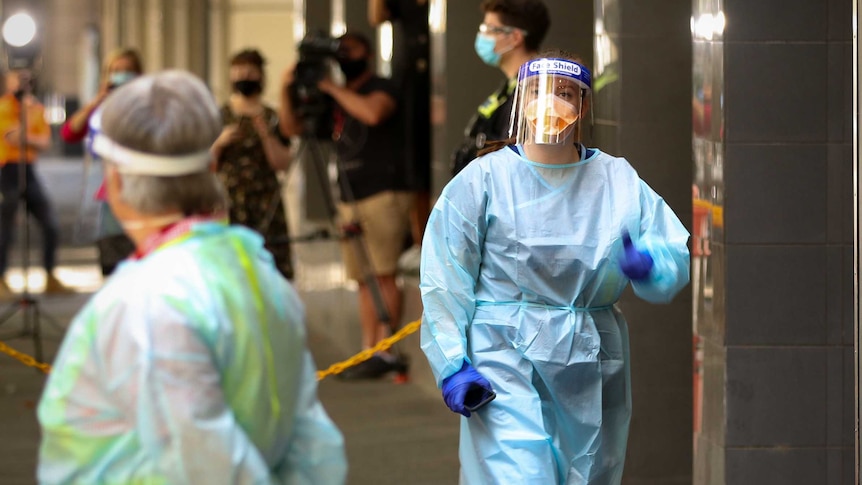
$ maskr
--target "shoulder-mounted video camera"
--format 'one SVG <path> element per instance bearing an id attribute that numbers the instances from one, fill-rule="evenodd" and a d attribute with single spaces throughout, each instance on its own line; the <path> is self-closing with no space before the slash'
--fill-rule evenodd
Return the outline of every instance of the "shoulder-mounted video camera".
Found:
<path id="1" fill-rule="evenodd" d="M 329 69 L 329 61 L 338 57 L 340 46 L 340 40 L 328 36 L 321 31 L 311 31 L 300 42 L 298 48 L 299 59 L 294 75 L 294 82 L 287 88 L 295 114 L 304 124 L 306 134 L 321 139 L 331 139 L 334 102 L 331 97 L 320 91 L 317 83 L 326 76 Z"/>

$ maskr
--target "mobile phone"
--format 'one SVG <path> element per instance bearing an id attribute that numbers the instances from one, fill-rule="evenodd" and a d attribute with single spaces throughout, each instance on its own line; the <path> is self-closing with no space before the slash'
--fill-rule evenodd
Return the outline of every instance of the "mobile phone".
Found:
<path id="1" fill-rule="evenodd" d="M 474 412 L 495 399 L 496 395 L 494 392 L 480 387 L 475 387 L 470 389 L 465 397 L 465 408 L 471 412 Z"/>

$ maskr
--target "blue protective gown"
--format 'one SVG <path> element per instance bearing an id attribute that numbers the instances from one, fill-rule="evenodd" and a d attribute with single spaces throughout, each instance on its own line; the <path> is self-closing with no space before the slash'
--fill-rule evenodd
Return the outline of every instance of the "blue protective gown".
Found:
<path id="1" fill-rule="evenodd" d="M 280 276 L 259 235 L 245 229 L 210 220 L 193 225 L 190 232 L 163 245 L 141 259 L 123 262 L 101 290 L 92 297 L 71 323 L 37 410 L 43 434 L 39 455 L 38 481 L 45 484 L 77 483 L 84 484 L 343 484 L 347 472 L 342 436 L 318 401 L 315 366 L 305 344 L 304 309 L 294 289 Z"/>
<path id="2" fill-rule="evenodd" d="M 460 458 L 462 483 L 618 484 L 621 480 L 631 409 L 627 323 L 615 304 L 629 281 L 618 268 L 622 253 L 621 232 L 628 229 L 637 248 L 649 250 L 656 263 L 647 281 L 633 282 L 634 293 L 649 302 L 668 302 L 689 280 L 688 232 L 665 202 L 639 176 L 626 160 L 589 149 L 581 162 L 565 165 L 542 165 L 527 160 L 512 146 L 476 159 L 445 187 L 431 214 L 423 242 L 420 284 L 424 311 L 420 342 L 438 382 L 460 369 L 465 358 L 490 381 L 498 397 L 469 418 L 461 418 Z"/>

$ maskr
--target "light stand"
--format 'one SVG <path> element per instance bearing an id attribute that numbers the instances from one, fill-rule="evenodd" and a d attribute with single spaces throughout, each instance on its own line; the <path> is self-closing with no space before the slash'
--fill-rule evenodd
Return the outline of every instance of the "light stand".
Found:
<path id="1" fill-rule="evenodd" d="M 19 132 L 18 189 L 19 205 L 16 212 L 23 208 L 21 252 L 21 270 L 23 277 L 23 288 L 16 298 L 0 316 L 0 325 L 4 324 L 20 310 L 22 314 L 23 326 L 17 337 L 32 337 L 34 346 L 36 360 L 42 362 L 43 354 L 40 320 L 45 317 L 59 329 L 63 329 L 54 319 L 40 312 L 39 303 L 30 292 L 29 283 L 30 252 L 29 213 L 27 186 L 27 170 L 28 166 L 27 153 L 28 140 L 27 135 L 27 111 L 26 100 L 32 93 L 31 71 L 38 56 L 38 50 L 34 47 L 35 23 L 27 14 L 16 14 L 7 19 L 3 26 L 3 38 L 6 45 L 8 66 L 10 70 L 19 70 L 20 96 L 16 95 L 19 107 Z"/>

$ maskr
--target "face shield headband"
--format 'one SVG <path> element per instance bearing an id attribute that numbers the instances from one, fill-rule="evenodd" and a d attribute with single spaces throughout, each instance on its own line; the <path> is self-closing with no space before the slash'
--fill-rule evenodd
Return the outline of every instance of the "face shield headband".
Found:
<path id="1" fill-rule="evenodd" d="M 141 152 L 120 145 L 101 132 L 101 113 L 97 113 L 91 117 L 90 128 L 89 150 L 94 158 L 107 160 L 116 164 L 120 173 L 159 176 L 178 176 L 205 171 L 210 164 L 211 156 L 209 150 L 194 153 L 179 155 L 158 155 Z"/>
<path id="2" fill-rule="evenodd" d="M 514 96 L 514 109 L 510 121 L 509 136 L 516 138 L 518 144 L 562 144 L 578 127 L 583 109 L 584 98 L 590 93 L 591 79 L 589 70 L 577 62 L 556 58 L 543 58 L 529 61 L 522 66 L 519 72 L 518 85 Z"/>

